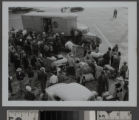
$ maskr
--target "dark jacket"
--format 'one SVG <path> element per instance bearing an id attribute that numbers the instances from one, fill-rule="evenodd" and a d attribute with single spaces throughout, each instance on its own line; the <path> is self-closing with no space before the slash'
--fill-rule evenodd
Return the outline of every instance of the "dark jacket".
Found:
<path id="1" fill-rule="evenodd" d="M 21 81 L 22 80 L 24 79 L 25 75 L 23 72 L 19 73 L 20 72 L 16 72 L 16 76 L 17 80 Z"/>
<path id="2" fill-rule="evenodd" d="M 103 57 L 104 59 L 104 65 L 107 64 L 111 63 L 110 62 L 111 56 L 111 54 L 108 50 L 107 53 L 105 53 Z"/>
<path id="3" fill-rule="evenodd" d="M 25 69 L 27 69 L 29 64 L 29 62 L 27 57 L 23 57 L 22 60 L 23 65 Z"/>
<path id="4" fill-rule="evenodd" d="M 34 94 L 30 92 L 26 92 L 24 98 L 27 100 L 35 100 L 35 95 Z"/>
<path id="5" fill-rule="evenodd" d="M 40 71 L 38 73 L 38 79 L 40 82 L 44 82 L 45 81 L 46 83 L 47 79 L 47 73 Z"/>
<path id="6" fill-rule="evenodd" d="M 40 81 L 41 87 L 42 92 L 43 92 L 46 86 L 47 76 L 48 75 L 44 72 L 40 71 L 38 73 L 38 80 Z"/>
<path id="7" fill-rule="evenodd" d="M 105 75 L 101 75 L 98 79 L 98 94 L 101 96 L 103 92 L 107 91 L 108 89 L 108 81 L 106 76 Z"/>
<path id="8" fill-rule="evenodd" d="M 29 78 L 30 78 L 34 77 L 34 73 L 32 69 L 28 69 L 27 72 Z"/>
<path id="9" fill-rule="evenodd" d="M 36 64 L 35 64 L 37 61 L 36 57 L 34 55 L 31 59 L 31 64 L 33 68 Z"/>

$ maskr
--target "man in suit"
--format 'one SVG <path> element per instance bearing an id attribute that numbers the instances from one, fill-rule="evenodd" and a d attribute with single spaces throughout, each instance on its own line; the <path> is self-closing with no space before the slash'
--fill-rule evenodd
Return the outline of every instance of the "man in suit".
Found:
<path id="1" fill-rule="evenodd" d="M 23 71 L 22 72 L 22 68 L 17 68 L 16 73 L 16 77 L 18 81 L 20 81 L 24 80 L 25 75 Z"/>
<path id="2" fill-rule="evenodd" d="M 104 71 L 102 71 L 100 77 L 98 79 L 98 95 L 101 96 L 103 92 L 108 91 L 108 83 L 107 76 L 106 76 Z"/>
<path id="3" fill-rule="evenodd" d="M 40 81 L 41 87 L 41 91 L 43 92 L 44 91 L 46 87 L 47 77 L 47 73 L 45 72 L 45 68 L 43 67 L 41 67 L 39 72 L 38 73 L 38 80 Z"/>
<path id="4" fill-rule="evenodd" d="M 124 63 L 120 69 L 120 74 L 123 78 L 125 81 L 126 77 L 126 74 L 128 70 L 127 62 L 124 62 Z"/>
<path id="5" fill-rule="evenodd" d="M 22 96 L 24 88 L 24 84 L 23 81 L 24 83 L 25 74 L 22 69 L 23 68 L 17 68 L 16 73 L 16 79 L 18 80 L 19 84 L 20 87 L 18 88 L 20 88 L 19 93 L 20 96 Z"/>
<path id="6" fill-rule="evenodd" d="M 103 55 L 104 62 L 104 66 L 106 64 L 110 64 L 111 62 L 111 48 L 109 47 L 107 52 Z"/>

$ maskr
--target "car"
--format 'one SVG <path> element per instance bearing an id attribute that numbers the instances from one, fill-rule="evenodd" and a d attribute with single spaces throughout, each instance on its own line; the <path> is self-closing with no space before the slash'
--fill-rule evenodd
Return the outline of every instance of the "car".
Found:
<path id="1" fill-rule="evenodd" d="M 45 89 L 46 94 L 48 95 L 48 100 L 59 101 L 88 101 L 94 99 L 94 98 L 96 94 L 96 92 L 92 91 L 89 90 L 89 89 L 82 85 L 77 83 L 59 83 L 54 85 L 53 85 Z"/>
<path id="2" fill-rule="evenodd" d="M 82 40 L 83 38 L 84 42 L 88 42 L 89 43 L 94 44 L 94 42 L 98 45 L 100 45 L 102 43 L 102 39 L 94 33 L 93 33 L 89 31 L 89 27 L 85 25 L 78 23 L 77 26 L 77 28 L 73 30 L 79 33 L 77 34 L 81 33 L 82 35 Z"/>

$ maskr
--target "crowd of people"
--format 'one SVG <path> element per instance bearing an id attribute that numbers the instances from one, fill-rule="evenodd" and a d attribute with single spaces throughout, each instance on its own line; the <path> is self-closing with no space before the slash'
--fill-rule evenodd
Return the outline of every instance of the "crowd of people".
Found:
<path id="1" fill-rule="evenodd" d="M 93 40 L 90 42 L 85 39 L 80 31 L 72 30 L 70 37 L 65 37 L 64 32 L 60 33 L 45 33 L 47 32 L 38 33 L 34 31 L 20 30 L 15 30 L 14 28 L 9 31 L 9 91 L 9 99 L 13 99 L 16 94 L 23 99 L 28 100 L 48 100 L 48 96 L 46 95 L 45 90 L 48 87 L 61 82 L 66 82 L 62 80 L 61 74 L 70 79 L 71 77 L 76 82 L 82 85 L 87 87 L 86 82 L 88 78 L 86 76 L 91 74 L 93 76 L 90 76 L 93 80 L 97 82 L 96 93 L 97 91 L 98 96 L 103 98 L 103 100 L 107 100 L 108 92 L 110 87 L 109 80 L 115 81 L 119 78 L 122 79 L 122 84 L 119 82 L 115 84 L 114 97 L 111 99 L 116 100 L 128 100 L 128 69 L 127 62 L 125 62 L 120 67 L 121 61 L 121 53 L 119 50 L 119 46 L 116 44 L 113 48 L 109 47 L 107 53 L 100 53 L 99 48 L 100 42 Z M 55 65 L 53 67 L 50 63 L 46 62 L 47 58 L 57 57 L 61 53 L 66 60 L 64 65 L 59 66 Z M 82 47 L 84 51 L 83 56 L 79 57 L 75 56 L 72 50 L 73 46 L 77 46 L 75 45 Z M 15 92 L 13 83 L 18 80 L 19 89 Z M 124 95 L 121 99 L 118 94 L 122 92 L 125 91 Z M 33 91 L 39 90 L 40 89 L 39 93 L 37 94 Z M 35 82 L 39 83 L 35 88 Z"/>

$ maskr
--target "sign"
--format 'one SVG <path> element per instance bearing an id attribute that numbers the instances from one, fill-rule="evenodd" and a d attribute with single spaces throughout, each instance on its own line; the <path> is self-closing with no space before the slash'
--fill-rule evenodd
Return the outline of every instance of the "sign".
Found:
<path id="1" fill-rule="evenodd" d="M 132 116 L 130 111 L 97 111 L 97 120 L 132 120 Z"/>
<path id="2" fill-rule="evenodd" d="M 8 110 L 7 113 L 7 120 L 39 120 L 38 117 L 39 117 L 38 113 L 40 113 L 36 110 Z"/>

